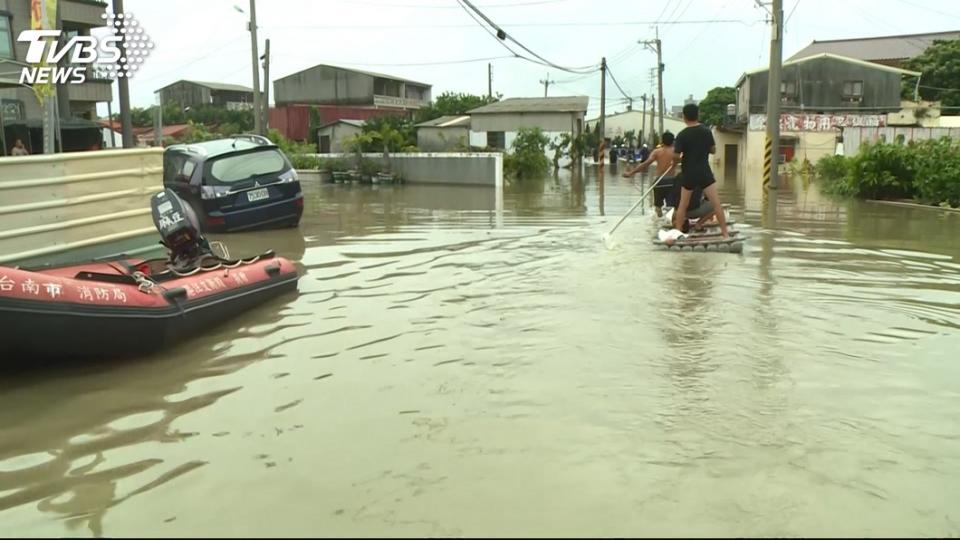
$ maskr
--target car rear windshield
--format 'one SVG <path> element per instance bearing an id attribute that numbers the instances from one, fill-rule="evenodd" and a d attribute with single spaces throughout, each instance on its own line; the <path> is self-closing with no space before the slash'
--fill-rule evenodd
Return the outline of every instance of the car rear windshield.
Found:
<path id="1" fill-rule="evenodd" d="M 222 184 L 231 184 L 245 181 L 267 175 L 282 173 L 289 166 L 283 154 L 277 148 L 270 148 L 239 154 L 230 155 L 213 160 L 209 166 L 209 172 L 207 176 L 215 183 Z"/>

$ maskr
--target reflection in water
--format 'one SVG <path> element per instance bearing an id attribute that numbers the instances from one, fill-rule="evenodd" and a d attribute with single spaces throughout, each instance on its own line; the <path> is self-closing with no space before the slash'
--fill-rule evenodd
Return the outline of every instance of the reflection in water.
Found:
<path id="1" fill-rule="evenodd" d="M 303 273 L 299 294 L 278 299 L 160 355 L 98 365 L 80 365 L 4 377 L 0 384 L 0 509 L 6 531 L 27 535 L 260 535 L 433 536 L 660 535 L 783 536 L 960 534 L 951 504 L 960 497 L 960 438 L 954 417 L 960 320 L 960 215 L 823 198 L 813 182 L 787 178 L 765 206 L 758 179 L 742 171 L 727 171 L 720 188 L 748 242 L 743 254 L 661 251 L 649 244 L 656 226 L 638 211 L 617 231 L 620 247 L 608 251 L 599 239 L 653 181 L 589 169 L 510 186 L 499 200 L 494 189 L 450 186 L 341 186 L 305 184 L 306 210 L 300 228 L 219 236 L 236 256 L 271 249 L 298 261 Z"/>

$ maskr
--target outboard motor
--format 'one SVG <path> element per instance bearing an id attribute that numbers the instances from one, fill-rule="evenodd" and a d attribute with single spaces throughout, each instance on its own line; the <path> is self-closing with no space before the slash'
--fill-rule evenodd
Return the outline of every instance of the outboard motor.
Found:
<path id="1" fill-rule="evenodd" d="M 181 270 L 190 269 L 199 265 L 202 258 L 212 255 L 212 251 L 208 242 L 201 234 L 198 220 L 192 208 L 171 189 L 166 189 L 151 198 L 152 217 L 155 225 L 161 236 L 161 242 L 170 252 L 170 261 L 175 269 Z"/>

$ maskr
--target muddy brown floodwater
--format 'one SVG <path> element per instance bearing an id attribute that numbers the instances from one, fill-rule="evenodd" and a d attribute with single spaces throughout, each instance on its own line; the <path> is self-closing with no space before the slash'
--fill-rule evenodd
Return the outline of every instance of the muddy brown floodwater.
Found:
<path id="1" fill-rule="evenodd" d="M 616 232 L 617 247 L 607 250 L 600 238 L 633 203 L 643 188 L 609 170 L 602 193 L 593 170 L 581 181 L 562 176 L 506 190 L 502 215 L 496 215 L 493 190 L 431 186 L 373 187 L 307 185 L 307 211 L 299 229 L 222 236 L 235 255 L 273 248 L 303 266 L 299 294 L 283 297 L 161 354 L 101 364 L 5 375 L 0 382 L 0 532 L 3 536 L 480 535 L 960 536 L 960 214 L 826 199 L 802 179 L 789 180 L 770 206 L 744 179 L 727 178 L 720 190 L 748 240 L 742 254 L 660 251 L 651 246 L 651 209 L 634 215 Z"/>

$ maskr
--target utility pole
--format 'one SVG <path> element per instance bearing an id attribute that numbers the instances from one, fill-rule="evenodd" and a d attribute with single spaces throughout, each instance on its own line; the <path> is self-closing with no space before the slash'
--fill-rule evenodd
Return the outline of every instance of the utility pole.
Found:
<path id="1" fill-rule="evenodd" d="M 539 82 L 544 85 L 544 98 L 548 97 L 548 89 L 549 85 L 554 83 L 557 81 L 553 81 L 549 79 L 549 73 L 547 73 L 547 77 L 544 81 L 542 78 Z"/>
<path id="2" fill-rule="evenodd" d="M 663 100 L 663 83 L 662 79 L 664 68 L 662 61 L 662 43 L 659 37 L 659 30 L 656 26 L 656 38 L 653 40 L 642 40 L 637 42 L 646 46 L 657 54 L 657 84 L 658 88 L 657 93 L 657 97 L 654 101 L 651 109 L 652 114 L 656 114 L 657 109 L 659 106 L 659 131 L 661 135 L 664 129 L 663 118 L 663 111 L 664 107 Z"/>
<path id="3" fill-rule="evenodd" d="M 658 125 L 661 136 L 664 131 L 664 120 L 663 116 L 665 107 L 663 97 L 663 77 L 664 65 L 662 61 L 662 43 L 659 37 L 658 27 L 656 27 L 656 44 L 658 68 L 658 92 L 659 114 L 659 121 Z"/>
<path id="4" fill-rule="evenodd" d="M 647 95 L 645 94 L 641 97 L 643 104 L 643 111 L 641 124 L 640 137 L 640 141 L 641 145 L 643 145 L 646 126 L 646 119 L 647 99 Z"/>
<path id="5" fill-rule="evenodd" d="M 656 135 L 655 125 L 656 111 L 656 101 L 655 97 L 651 95 L 650 102 L 651 100 L 651 109 L 649 127 L 651 146 L 655 146 L 655 142 L 654 138 Z"/>
<path id="6" fill-rule="evenodd" d="M 154 137 L 155 145 L 159 147 L 163 147 L 162 128 L 163 121 L 162 118 L 163 111 L 162 106 L 162 94 L 159 90 L 157 93 L 157 106 L 154 125 Z"/>
<path id="7" fill-rule="evenodd" d="M 57 84 L 57 106 L 59 107 L 61 115 L 67 118 L 71 118 L 69 84 Z M 62 14 L 62 4 L 57 2 L 56 13 L 56 29 L 63 29 Z M 61 35 L 58 41 L 59 46 L 63 47 L 69 39 L 65 35 Z M 58 63 L 57 67 L 62 68 L 69 67 L 66 56 Z"/>
<path id="8" fill-rule="evenodd" d="M 488 98 L 492 100 L 492 63 L 488 63 Z"/>
<path id="9" fill-rule="evenodd" d="M 605 85 L 607 65 L 605 57 L 603 57 L 601 64 L 601 114 L 599 123 L 600 127 L 600 148 L 603 149 L 605 138 Z M 602 152 L 598 159 L 603 159 Z"/>
<path id="10" fill-rule="evenodd" d="M 781 83 L 783 20 L 782 0 L 772 0 L 772 28 L 770 61 L 768 82 L 766 140 L 764 159 L 764 168 L 763 185 L 765 193 L 768 189 L 779 189 L 779 177 L 778 173 L 780 148 L 780 128 L 779 124 L 781 99 Z"/>
<path id="11" fill-rule="evenodd" d="M 270 40 L 269 38 L 265 40 L 265 52 L 263 56 L 264 82 L 264 94 L 262 104 L 262 122 L 263 130 L 266 134 L 269 128 L 269 106 L 270 84 Z"/>
<path id="12" fill-rule="evenodd" d="M 122 142 L 123 148 L 130 148 L 134 147 L 130 103 L 129 82 L 128 77 L 118 75 L 119 97 L 119 102 L 122 130 Z M 113 0 L 114 15 L 118 15 L 124 13 L 123 0 Z M 126 48 L 121 40 L 117 45 L 120 50 L 120 57 L 127 57 Z M 121 28 L 125 28 L 126 24 L 122 19 Z M 119 30 L 115 30 L 114 33 L 120 35 Z"/>
<path id="13" fill-rule="evenodd" d="M 262 109 L 260 89 L 258 58 L 258 46 L 256 16 L 256 0 L 250 0 L 250 20 L 248 24 L 248 28 L 251 36 L 251 46 L 253 79 L 254 115 L 254 128 L 256 133 L 260 135 L 264 135 L 262 123 Z"/>

